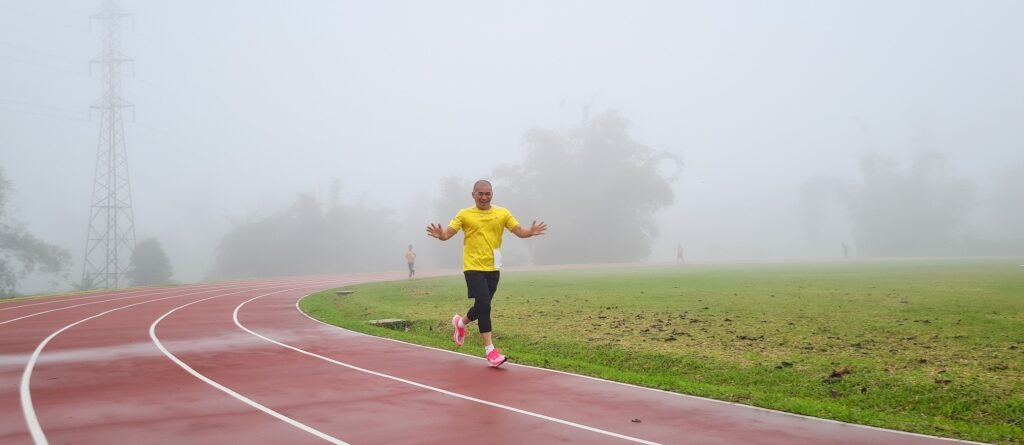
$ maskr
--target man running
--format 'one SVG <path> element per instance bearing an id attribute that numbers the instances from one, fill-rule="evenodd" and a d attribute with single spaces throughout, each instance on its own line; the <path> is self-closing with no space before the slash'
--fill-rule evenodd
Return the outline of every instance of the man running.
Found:
<path id="1" fill-rule="evenodd" d="M 427 225 L 427 234 L 442 241 L 452 238 L 460 229 L 464 231 L 463 267 L 469 298 L 475 299 L 465 318 L 457 314 L 451 319 L 454 329 L 453 340 L 459 347 L 464 343 L 467 324 L 479 320 L 479 330 L 485 349 L 485 355 L 491 367 L 499 367 L 507 358 L 493 345 L 491 333 L 491 301 L 496 291 L 500 275 L 501 257 L 500 249 L 504 230 L 508 229 L 519 238 L 526 238 L 544 234 L 547 228 L 546 223 L 534 221 L 529 229 L 523 228 L 507 209 L 492 205 L 492 185 L 487 180 L 479 180 L 474 184 L 472 195 L 476 206 L 460 210 L 446 228 L 438 224 Z"/>

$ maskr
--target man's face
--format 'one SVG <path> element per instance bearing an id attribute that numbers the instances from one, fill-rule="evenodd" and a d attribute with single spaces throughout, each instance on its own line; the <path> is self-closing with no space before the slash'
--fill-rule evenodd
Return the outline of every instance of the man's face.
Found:
<path id="1" fill-rule="evenodd" d="M 492 198 L 492 187 L 486 184 L 482 184 L 474 188 L 472 195 L 475 201 L 477 209 L 486 210 L 490 209 L 491 205 L 490 203 Z"/>

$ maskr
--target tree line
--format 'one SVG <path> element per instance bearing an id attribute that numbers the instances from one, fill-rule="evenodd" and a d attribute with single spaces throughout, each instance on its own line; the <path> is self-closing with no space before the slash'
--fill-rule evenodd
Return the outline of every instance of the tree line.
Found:
<path id="1" fill-rule="evenodd" d="M 916 155 L 906 167 L 896 158 L 875 153 L 864 154 L 860 162 L 860 180 L 853 180 L 833 177 L 808 179 L 805 183 L 803 192 L 804 206 L 809 216 L 819 212 L 823 200 L 831 200 L 845 209 L 852 227 L 852 240 L 858 256 L 873 258 L 919 256 L 947 256 L 1024 255 L 1024 170 L 1024 161 L 1009 165 L 991 181 L 995 188 L 986 196 L 993 213 L 985 230 L 970 218 L 979 203 L 974 182 L 955 176 L 942 154 L 932 151 L 924 151 Z M 808 233 L 813 234 L 818 231 L 818 221 L 807 217 Z"/>
<path id="2" fill-rule="evenodd" d="M 577 126 L 564 130 L 536 128 L 524 133 L 522 162 L 495 167 L 486 177 L 494 183 L 497 204 L 510 208 L 524 225 L 534 218 L 545 220 L 551 228 L 550 234 L 505 253 L 516 263 L 550 264 L 642 261 L 649 257 L 658 229 L 654 216 L 675 201 L 671 184 L 681 174 L 683 165 L 678 155 L 641 144 L 630 133 L 631 122 L 616 111 L 606 111 L 583 119 Z M 1000 223 L 994 235 L 971 229 L 968 216 L 976 206 L 973 183 L 954 176 L 942 157 L 933 153 L 916 157 L 907 169 L 893 158 L 867 153 L 861 160 L 860 181 L 838 178 L 814 178 L 806 181 L 803 192 L 808 233 L 815 234 L 815 213 L 823 200 L 832 200 L 846 209 L 852 228 L 853 243 L 859 255 L 869 257 L 948 255 L 1021 254 L 1024 250 L 1024 205 L 1024 161 L 1007 167 L 1003 175 L 994 178 L 993 218 Z M 431 207 L 433 213 L 415 224 L 405 221 L 392 209 L 361 202 L 340 203 L 340 182 L 336 181 L 326 202 L 308 194 L 297 195 L 291 204 L 272 213 L 236 222 L 221 238 L 215 250 L 215 260 L 207 279 L 297 275 L 394 269 L 409 239 L 401 239 L 402 228 L 424 226 L 429 222 L 445 223 L 461 208 L 471 206 L 470 189 L 474 178 L 444 177 Z M 6 210 L 13 187 L 0 171 L 0 296 L 17 295 L 17 283 L 30 274 L 45 274 L 53 280 L 89 289 L 89 283 L 70 282 L 70 254 L 66 249 L 36 238 Z M 137 243 L 127 275 L 131 285 L 169 284 L 173 278 L 171 262 L 157 239 L 148 238 Z M 424 249 L 448 267 L 458 267 L 460 250 L 428 243 Z"/>

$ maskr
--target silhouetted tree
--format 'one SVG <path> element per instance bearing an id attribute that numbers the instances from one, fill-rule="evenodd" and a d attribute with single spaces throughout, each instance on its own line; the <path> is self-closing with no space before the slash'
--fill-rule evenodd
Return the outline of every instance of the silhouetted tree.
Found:
<path id="1" fill-rule="evenodd" d="M 928 153 L 915 158 L 909 170 L 904 173 L 895 159 L 876 155 L 867 155 L 861 161 L 863 184 L 841 195 L 841 199 L 849 208 L 858 253 L 867 256 L 895 256 L 953 254 L 957 243 L 957 232 L 971 207 L 972 186 L 968 181 L 952 177 L 945 167 L 944 158 L 934 153 Z"/>
<path id="2" fill-rule="evenodd" d="M 680 174 L 681 162 L 675 154 L 656 151 L 634 140 L 628 131 L 631 123 L 614 110 L 586 120 L 578 127 L 564 132 L 541 129 L 530 130 L 523 138 L 526 146 L 524 162 L 520 165 L 498 167 L 494 172 L 496 202 L 507 203 L 522 224 L 528 226 L 533 218 L 544 219 L 551 228 L 548 235 L 527 243 L 535 261 L 542 264 L 565 263 L 634 261 L 648 258 L 657 230 L 654 214 L 661 208 L 672 204 L 674 197 L 670 184 Z"/>
<path id="3" fill-rule="evenodd" d="M 129 268 L 126 275 L 131 285 L 135 286 L 144 285 L 157 285 L 170 283 L 173 270 L 169 260 L 159 241 L 154 238 L 147 238 L 137 243 L 130 260 Z"/>
<path id="4" fill-rule="evenodd" d="M 70 254 L 65 249 L 43 242 L 27 232 L 21 223 L 8 217 L 7 206 L 11 185 L 4 177 L 0 168 L 0 296 L 10 296 L 17 295 L 16 289 L 19 280 L 31 273 L 40 272 L 57 276 L 67 279 L 65 271 L 70 265 Z"/>
<path id="5" fill-rule="evenodd" d="M 990 193 L 986 196 L 991 207 L 991 230 L 980 231 L 973 235 L 972 243 L 967 254 L 1024 256 L 1024 162 L 1016 162 L 1004 167 L 993 176 L 993 186 Z"/>
<path id="6" fill-rule="evenodd" d="M 398 225 L 391 210 L 362 203 L 348 204 L 333 203 L 323 207 L 312 194 L 302 194 L 286 209 L 270 216 L 240 223 L 223 236 L 218 246 L 217 259 L 209 276 L 219 278 L 299 275 L 387 269 L 405 266 L 401 259 L 405 245 L 395 239 Z"/>
<path id="7" fill-rule="evenodd" d="M 447 225 L 460 209 L 475 206 L 472 196 L 472 185 L 478 178 L 467 180 L 455 177 L 446 177 L 441 179 L 439 196 L 433 201 L 433 219 L 422 224 L 423 230 L 429 222 Z M 458 247 L 453 246 L 451 241 L 443 243 L 427 236 L 425 232 L 422 232 L 421 253 L 431 257 L 440 262 L 441 266 L 447 268 L 462 268 L 462 258 L 461 237 Z M 498 203 L 502 202 L 502 190 L 494 190 L 498 197 L 495 202 Z"/>
<path id="8" fill-rule="evenodd" d="M 995 183 L 993 201 L 997 218 L 998 230 L 1013 238 L 1018 244 L 1024 240 L 1024 162 L 1018 162 L 1008 166 L 998 174 Z"/>

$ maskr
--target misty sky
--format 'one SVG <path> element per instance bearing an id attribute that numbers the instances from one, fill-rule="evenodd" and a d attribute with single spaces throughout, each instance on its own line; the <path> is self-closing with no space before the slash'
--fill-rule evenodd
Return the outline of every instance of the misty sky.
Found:
<path id="1" fill-rule="evenodd" d="M 530 128 L 566 129 L 579 123 L 585 103 L 595 110 L 617 109 L 633 123 L 633 138 L 653 148 L 678 153 L 686 166 L 674 185 L 676 205 L 659 213 L 661 237 L 653 247 L 651 261 L 673 260 L 676 243 L 683 242 L 692 261 L 822 258 L 840 255 L 839 242 L 850 241 L 848 220 L 839 207 L 826 217 L 833 240 L 807 246 L 800 228 L 799 186 L 812 177 L 828 176 L 858 181 L 860 158 L 870 150 L 908 162 L 917 151 L 934 150 L 945 155 L 951 174 L 972 180 L 982 205 L 999 170 L 1024 158 L 1024 1 L 879 1 L 527 2 L 123 1 L 119 4 L 134 15 L 123 34 L 122 51 L 136 62 L 125 70 L 122 93 L 136 108 L 127 112 L 126 132 L 137 238 L 158 237 L 173 262 L 176 280 L 199 280 L 212 263 L 216 243 L 232 222 L 276 211 L 301 191 L 325 194 L 334 177 L 343 180 L 343 200 L 367 200 L 403 213 L 435 197 L 441 176 L 486 177 L 496 165 L 521 162 L 523 133 Z M 100 97 L 100 71 L 88 62 L 101 51 L 100 23 L 88 24 L 101 1 L 63 0 L 0 0 L 0 165 L 14 186 L 10 211 L 37 237 L 72 251 L 72 278 L 80 278 L 100 118 L 88 110 Z M 430 221 L 410 221 L 409 242 L 429 242 L 422 229 Z M 572 206 L 573 190 L 551 190 L 550 198 Z M 984 226 L 984 208 L 974 217 Z M 544 215 L 515 215 L 525 221 Z M 549 237 L 567 228 L 551 227 Z"/>

